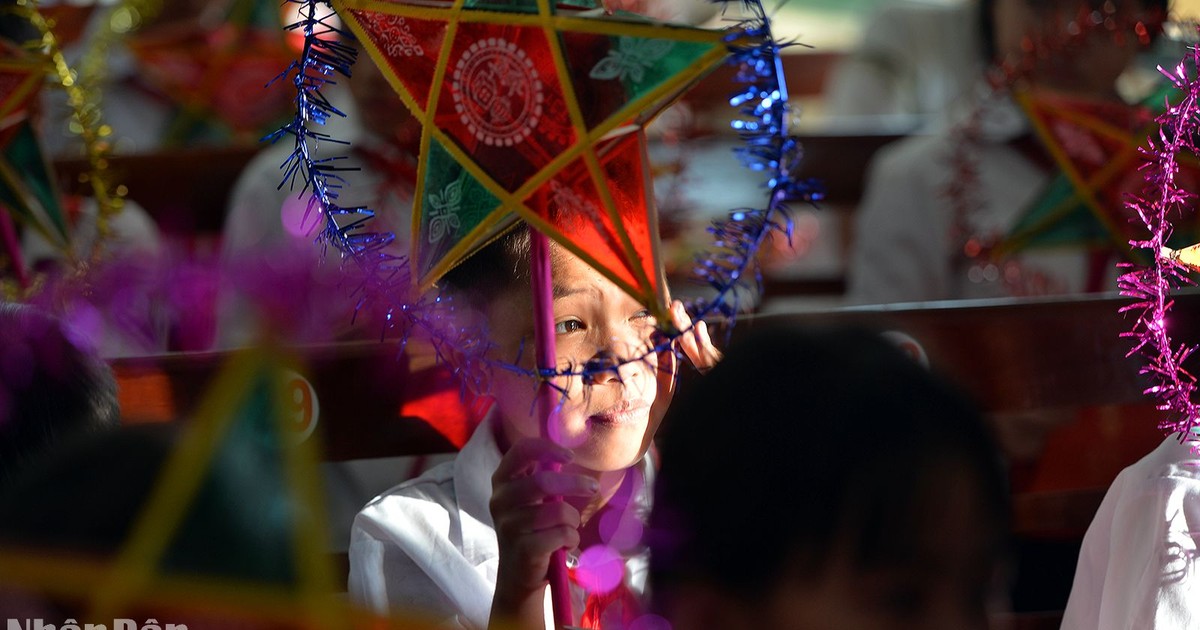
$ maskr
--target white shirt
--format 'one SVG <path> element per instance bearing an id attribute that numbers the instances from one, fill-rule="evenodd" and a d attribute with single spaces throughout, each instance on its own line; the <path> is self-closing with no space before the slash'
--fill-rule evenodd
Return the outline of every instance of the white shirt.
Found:
<path id="1" fill-rule="evenodd" d="M 297 200 L 303 182 L 297 181 L 295 190 L 280 185 L 285 173 L 280 167 L 294 149 L 294 140 L 287 135 L 252 159 L 239 177 L 232 194 L 222 236 L 221 259 L 224 274 L 218 308 L 216 348 L 242 347 L 258 340 L 264 327 L 294 343 L 326 342 L 344 335 L 355 315 L 354 283 L 343 281 L 337 251 L 326 251 L 314 241 L 315 229 L 307 235 L 290 233 L 282 224 L 281 209 L 286 201 L 301 209 L 305 204 Z M 389 174 L 377 171 L 355 148 L 383 151 L 390 149 L 348 120 L 337 119 L 319 130 L 352 145 L 322 144 L 317 157 L 347 156 L 344 165 L 361 169 L 340 174 L 346 179 L 339 202 L 349 206 L 365 204 L 378 214 L 365 226 L 368 232 L 392 232 L 396 237 L 387 250 L 394 255 L 407 255 L 411 225 L 412 197 L 399 186 L 390 185 Z M 263 296 L 262 286 L 275 281 L 308 298 L 299 300 L 306 308 L 295 310 L 287 322 L 267 321 L 258 306 Z M 369 335 L 377 335 L 381 329 L 361 313 L 358 326 Z M 338 92 L 336 103 L 346 102 L 345 94 Z M 316 226 L 317 215 L 313 215 L 306 227 Z"/>
<path id="2" fill-rule="evenodd" d="M 934 116 L 945 113 L 951 104 L 966 97 L 983 70 L 983 51 L 978 36 L 978 8 L 976 3 L 963 0 L 892 0 L 882 3 L 868 16 L 861 42 L 832 72 L 826 92 L 826 108 L 831 116 L 921 115 Z"/>
<path id="3" fill-rule="evenodd" d="M 487 629 L 495 587 L 499 555 L 498 543 L 489 507 L 492 490 L 492 476 L 502 457 L 494 436 L 493 420 L 483 421 L 454 461 L 435 467 L 422 476 L 398 486 L 371 501 L 354 520 L 349 550 L 350 570 L 348 590 L 352 599 L 379 614 L 400 613 L 427 615 L 452 627 Z M 648 554 L 642 549 L 625 557 L 626 584 L 638 597 L 644 593 L 648 563 Z M 644 514 L 649 508 L 652 467 L 644 457 L 639 466 L 647 481 L 634 499 L 635 509 Z M 573 587 L 572 597 L 576 618 L 582 612 L 583 593 Z M 547 588 L 546 609 L 547 628 L 554 627 Z"/>
<path id="4" fill-rule="evenodd" d="M 1140 461 L 1121 472 L 1111 486 L 1085 536 L 1072 589 L 1063 620 L 1062 630 L 1121 630 L 1132 629 L 1179 630 L 1200 628 L 1200 457 L 1173 435 Z"/>
<path id="5" fill-rule="evenodd" d="M 1001 279 L 972 279 L 964 266 L 955 264 L 962 244 L 950 236 L 956 212 L 946 192 L 954 176 L 952 154 L 962 135 L 953 128 L 934 135 L 910 137 L 885 147 L 872 159 L 867 176 L 864 197 L 856 217 L 855 238 L 848 275 L 847 301 L 858 304 L 1005 297 L 1011 296 Z M 1007 142 L 1025 133 L 1028 127 L 1023 115 L 1011 101 L 1001 101 L 987 108 L 981 127 L 981 141 L 968 153 L 977 173 L 974 195 L 983 205 L 969 215 L 971 231 L 984 238 L 1010 230 L 1049 181 L 1049 176 Z M 1087 279 L 1087 256 L 1081 247 L 1027 250 L 1015 256 L 1026 275 L 1041 274 L 1051 279 L 1060 294 L 1083 292 Z M 1117 273 L 1110 272 L 1113 291 Z"/>

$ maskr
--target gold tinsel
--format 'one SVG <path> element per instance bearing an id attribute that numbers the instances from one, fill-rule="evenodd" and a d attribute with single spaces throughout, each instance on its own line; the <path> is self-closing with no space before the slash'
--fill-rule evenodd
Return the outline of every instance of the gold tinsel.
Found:
<path id="1" fill-rule="evenodd" d="M 132 17 L 158 6 L 159 2 L 125 2 L 114 8 L 80 65 L 88 70 L 83 75 L 69 66 L 54 30 L 54 23 L 43 15 L 32 0 L 17 0 L 14 12 L 24 18 L 37 30 L 40 38 L 31 43 L 31 50 L 43 56 L 57 81 L 66 93 L 71 115 L 69 126 L 71 132 L 81 139 L 88 165 L 88 171 L 81 176 L 81 182 L 89 184 L 97 206 L 97 232 L 89 253 L 74 252 L 70 245 L 64 253 L 75 275 L 83 275 L 88 265 L 101 260 L 106 242 L 112 236 L 111 221 L 123 208 L 125 187 L 112 185 L 108 168 L 111 149 L 109 139 L 113 130 L 102 122 L 99 86 L 103 77 L 110 43 L 122 33 L 120 15 L 130 16 L 129 29 L 135 25 Z M 27 297 L 37 291 L 42 282 L 38 277 L 27 291 L 20 291 L 10 282 L 0 283 L 0 289 L 7 299 Z"/>

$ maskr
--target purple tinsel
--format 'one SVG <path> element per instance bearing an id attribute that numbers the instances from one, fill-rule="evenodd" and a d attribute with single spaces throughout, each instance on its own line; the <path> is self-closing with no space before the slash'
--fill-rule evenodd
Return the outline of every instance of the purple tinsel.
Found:
<path id="1" fill-rule="evenodd" d="M 1134 298 L 1135 302 L 1121 308 L 1121 312 L 1135 312 L 1138 316 L 1133 328 L 1122 335 L 1136 341 L 1127 356 L 1140 353 L 1147 361 L 1140 373 L 1150 375 L 1153 385 L 1144 391 L 1158 402 L 1157 408 L 1167 414 L 1158 427 L 1169 433 L 1180 433 L 1180 441 L 1188 441 L 1196 452 L 1200 452 L 1200 410 L 1192 399 L 1197 380 L 1183 365 L 1197 346 L 1173 343 L 1168 330 L 1168 315 L 1173 303 L 1169 295 L 1175 289 L 1193 284 L 1184 265 L 1170 257 L 1165 245 L 1172 233 L 1171 214 L 1181 215 L 1194 195 L 1179 186 L 1176 179 L 1179 169 L 1176 157 L 1183 151 L 1196 153 L 1195 136 L 1200 127 L 1200 77 L 1196 76 L 1200 61 L 1200 47 L 1193 46 L 1191 52 L 1172 72 L 1159 68 L 1181 93 L 1178 103 L 1167 102 L 1165 111 L 1157 119 L 1159 130 L 1157 139 L 1151 136 L 1140 150 L 1146 161 L 1143 167 L 1147 184 L 1140 196 L 1130 196 L 1127 207 L 1138 212 L 1149 233 L 1149 239 L 1129 241 L 1132 247 L 1146 250 L 1154 259 L 1153 265 L 1143 266 L 1125 263 L 1120 266 L 1129 269 L 1118 280 L 1122 295 Z"/>

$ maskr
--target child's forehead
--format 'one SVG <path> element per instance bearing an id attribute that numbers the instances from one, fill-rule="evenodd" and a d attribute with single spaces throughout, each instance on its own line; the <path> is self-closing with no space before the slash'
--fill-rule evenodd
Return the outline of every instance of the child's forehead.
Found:
<path id="1" fill-rule="evenodd" d="M 598 271 L 577 256 L 555 244 L 556 250 L 552 258 L 552 279 L 556 289 L 560 288 L 573 288 L 594 287 L 602 289 L 618 289 L 615 285 Z"/>
<path id="2" fill-rule="evenodd" d="M 575 296 L 623 304 L 627 302 L 636 303 L 636 300 L 608 278 L 579 258 L 563 250 L 560 255 L 555 256 L 552 267 L 553 296 L 557 299 Z"/>

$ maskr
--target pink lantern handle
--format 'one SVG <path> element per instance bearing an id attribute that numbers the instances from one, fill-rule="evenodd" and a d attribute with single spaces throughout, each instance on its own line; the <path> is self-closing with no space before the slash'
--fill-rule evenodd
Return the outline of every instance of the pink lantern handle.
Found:
<path id="1" fill-rule="evenodd" d="M 530 229 L 531 282 L 537 368 L 553 370 L 557 368 L 553 304 L 551 262 L 548 237 L 536 230 Z M 556 629 L 568 628 L 573 622 L 573 616 L 566 563 L 566 551 L 559 549 L 552 553 L 547 577 L 550 585 L 552 606 Z M 544 437 L 548 436 L 550 423 L 556 411 L 559 393 L 547 382 L 541 382 L 538 389 L 537 410 Z M 550 471 L 561 471 L 561 464 L 550 465 Z M 552 501 L 562 501 L 562 497 L 551 497 Z"/>

